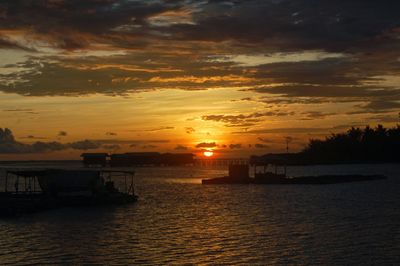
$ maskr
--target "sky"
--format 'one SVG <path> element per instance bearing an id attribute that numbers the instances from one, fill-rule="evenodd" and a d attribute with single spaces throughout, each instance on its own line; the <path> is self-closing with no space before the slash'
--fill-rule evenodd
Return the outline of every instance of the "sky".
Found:
<path id="1" fill-rule="evenodd" d="M 400 98 L 400 30 L 399 1 L 345 0 L 251 0 L 245 1 L 191 0 L 14 0 L 0 2 L 0 129 L 0 160 L 61 159 L 78 159 L 81 152 L 101 152 L 118 153 L 139 151 L 192 152 L 199 156 L 205 150 L 213 150 L 218 157 L 244 157 L 249 155 L 286 151 L 286 139 L 290 140 L 290 151 L 301 151 L 310 139 L 321 138 L 333 133 L 345 131 L 350 127 L 382 124 L 390 128 L 399 122 Z"/>

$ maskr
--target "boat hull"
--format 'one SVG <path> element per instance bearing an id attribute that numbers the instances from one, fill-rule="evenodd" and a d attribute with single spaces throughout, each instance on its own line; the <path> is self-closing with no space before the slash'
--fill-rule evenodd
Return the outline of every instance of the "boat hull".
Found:
<path id="1" fill-rule="evenodd" d="M 129 204 L 137 201 L 137 196 L 117 192 L 112 194 L 93 196 L 61 196 L 55 197 L 42 194 L 24 194 L 4 193 L 0 193 L 0 217 L 15 216 L 42 211 L 67 207 L 95 206 L 112 205 L 120 205 Z"/>
<path id="2" fill-rule="evenodd" d="M 227 176 L 223 177 L 221 177 L 209 179 L 204 179 L 202 180 L 202 184 L 247 184 L 251 183 L 251 178 L 234 178 Z"/>
<path id="3" fill-rule="evenodd" d="M 320 176 L 304 176 L 289 178 L 278 177 L 268 178 L 270 177 L 264 178 L 261 176 L 254 179 L 254 184 L 290 184 L 297 185 L 295 184 L 304 185 L 317 185 L 334 184 L 343 183 L 358 182 L 385 179 L 386 177 L 382 175 L 322 175 Z"/>

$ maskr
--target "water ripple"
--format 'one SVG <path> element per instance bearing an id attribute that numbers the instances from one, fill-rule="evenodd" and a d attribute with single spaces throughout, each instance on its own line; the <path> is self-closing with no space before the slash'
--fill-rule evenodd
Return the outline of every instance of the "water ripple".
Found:
<path id="1" fill-rule="evenodd" d="M 0 264 L 5 265 L 81 264 L 122 265 L 134 264 L 147 265 L 216 265 L 297 265 L 312 264 L 335 265 L 340 264 L 361 265 L 366 264 L 389 265 L 399 264 L 400 237 L 399 188 L 400 166 L 379 166 L 358 168 L 371 172 L 384 172 L 391 177 L 385 181 L 327 186 L 261 186 L 249 185 L 227 186 L 203 186 L 199 184 L 201 178 L 222 175 L 224 170 L 182 168 L 138 169 L 136 190 L 140 195 L 140 200 L 133 205 L 117 207 L 66 209 L 45 212 L 13 219 L 0 220 Z M 307 168 L 293 168 L 292 172 L 307 173 Z M 324 170 L 313 167 L 310 171 L 316 172 Z M 339 171 L 345 171 L 348 166 L 344 166 Z"/>

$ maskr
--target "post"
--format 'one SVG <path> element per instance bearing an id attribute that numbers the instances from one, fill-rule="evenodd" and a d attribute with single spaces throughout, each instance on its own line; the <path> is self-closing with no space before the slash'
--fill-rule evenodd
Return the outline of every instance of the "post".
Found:
<path id="1" fill-rule="evenodd" d="M 125 193 L 127 193 L 127 179 L 126 175 L 128 174 L 124 173 L 125 185 Z"/>
<path id="2" fill-rule="evenodd" d="M 6 172 L 5 181 L 5 192 L 8 192 L 8 171 Z"/>
<path id="3" fill-rule="evenodd" d="M 15 190 L 16 194 L 18 194 L 19 186 L 19 176 L 18 174 L 16 179 L 15 186 Z"/>
<path id="4" fill-rule="evenodd" d="M 134 195 L 134 191 L 133 180 L 133 175 L 131 172 L 131 186 L 132 190 L 131 191 L 132 195 Z"/>

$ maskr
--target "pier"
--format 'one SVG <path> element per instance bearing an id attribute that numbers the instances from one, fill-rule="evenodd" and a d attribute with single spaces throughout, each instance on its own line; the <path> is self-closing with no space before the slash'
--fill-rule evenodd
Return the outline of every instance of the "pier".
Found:
<path id="1" fill-rule="evenodd" d="M 203 167 L 220 166 L 227 166 L 235 164 L 236 165 L 244 165 L 249 164 L 249 159 L 247 158 L 205 158 L 197 159 L 198 158 L 194 159 L 194 165 L 197 166 Z"/>

